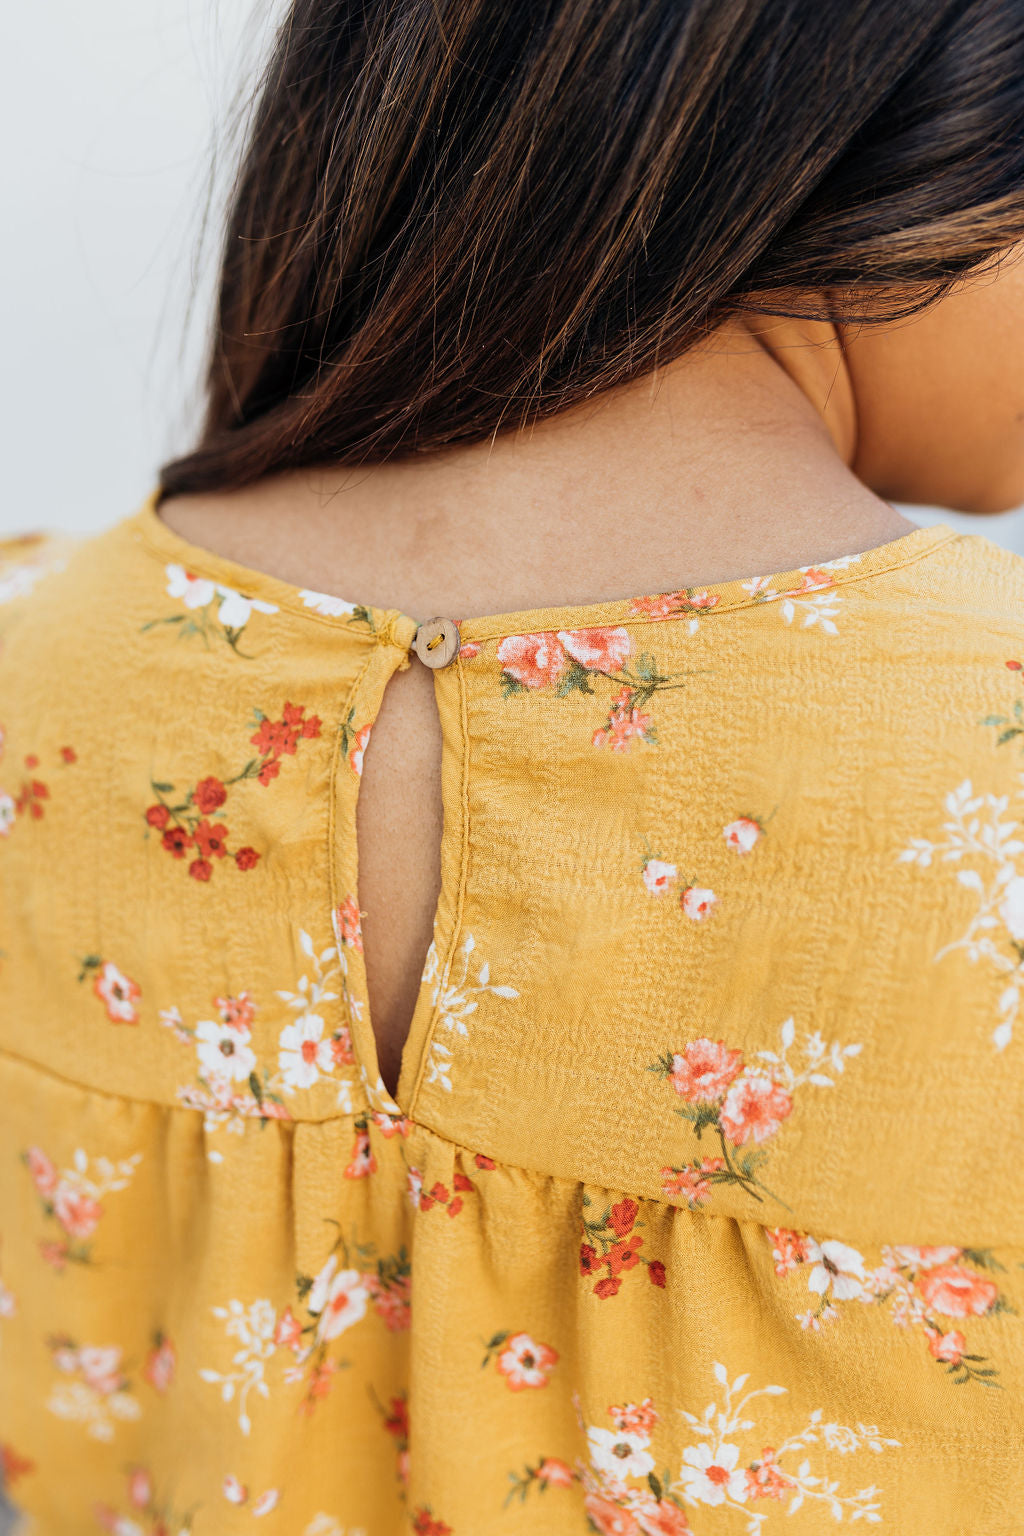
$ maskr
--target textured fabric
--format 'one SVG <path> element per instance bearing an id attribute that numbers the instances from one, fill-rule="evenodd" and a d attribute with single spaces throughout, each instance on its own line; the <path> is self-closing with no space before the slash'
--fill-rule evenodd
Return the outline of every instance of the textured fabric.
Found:
<path id="1" fill-rule="evenodd" d="M 261 1529 L 296 1536 L 817 1533 L 857 1519 L 906 1536 L 1018 1532 L 1024 1488 L 1024 1178 L 1020 1154 L 1024 1041 L 1015 1032 L 1023 954 L 1024 562 L 982 538 L 937 525 L 823 566 L 645 598 L 463 621 L 459 658 L 434 676 L 444 739 L 442 893 L 395 1099 L 381 1085 L 366 1002 L 354 826 L 362 756 L 388 680 L 410 661 L 415 619 L 295 588 L 186 544 L 158 519 L 155 498 L 96 538 L 9 540 L 0 577 L 0 1096 L 0 1438 L 12 1493 L 38 1536 L 101 1530 L 210 1536 Z"/>

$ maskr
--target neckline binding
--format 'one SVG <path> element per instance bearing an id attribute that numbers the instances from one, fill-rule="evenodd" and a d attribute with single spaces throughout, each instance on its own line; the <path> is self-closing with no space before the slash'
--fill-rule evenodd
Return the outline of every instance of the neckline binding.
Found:
<path id="1" fill-rule="evenodd" d="M 480 642 L 520 634 L 690 619 L 759 606 L 772 601 L 827 591 L 908 565 L 962 534 L 941 522 L 917 528 L 877 546 L 812 565 L 760 576 L 742 577 L 665 592 L 577 605 L 551 606 L 458 620 L 462 642 Z M 359 625 L 358 632 L 365 637 L 368 631 L 354 614 L 370 614 L 377 637 L 408 651 L 420 621 L 402 610 L 352 602 L 297 586 L 196 545 L 174 532 L 158 515 L 159 487 L 155 488 L 129 522 L 156 555 L 253 597 L 261 598 L 314 622 L 341 629 Z M 318 610 L 317 599 L 341 609 L 333 614 Z"/>

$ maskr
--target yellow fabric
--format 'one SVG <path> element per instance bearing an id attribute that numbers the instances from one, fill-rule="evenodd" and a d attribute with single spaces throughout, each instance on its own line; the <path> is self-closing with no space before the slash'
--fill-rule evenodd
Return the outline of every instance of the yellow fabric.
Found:
<path id="1" fill-rule="evenodd" d="M 0 1094 L 0 1437 L 12 1495 L 39 1536 L 86 1532 L 286 1533 L 290 1536 L 818 1533 L 857 1519 L 906 1536 L 1018 1532 L 1024 1491 L 1024 1177 L 1020 1152 L 1024 1021 L 1014 1034 L 1024 943 L 1024 837 L 1021 833 L 1024 562 L 981 537 L 932 526 L 826 566 L 638 599 L 464 621 L 458 659 L 434 675 L 444 738 L 443 891 L 395 1101 L 379 1083 L 358 925 L 355 808 L 363 749 L 390 677 L 409 663 L 415 619 L 302 591 L 189 546 L 160 522 L 154 498 L 97 538 L 8 541 L 0 574 Z"/>

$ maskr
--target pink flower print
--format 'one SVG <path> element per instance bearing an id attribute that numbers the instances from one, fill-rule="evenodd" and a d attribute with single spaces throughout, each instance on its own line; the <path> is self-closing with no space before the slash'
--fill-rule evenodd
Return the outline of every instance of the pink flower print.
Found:
<path id="1" fill-rule="evenodd" d="M 273 1338 L 274 1346 L 290 1348 L 297 1352 L 302 1348 L 302 1327 L 299 1319 L 295 1317 L 290 1306 L 286 1306 L 276 1322 Z"/>
<path id="2" fill-rule="evenodd" d="M 655 1501 L 653 1497 L 640 1504 L 633 1505 L 640 1528 L 647 1536 L 692 1536 L 692 1530 L 683 1511 L 675 1504 L 662 1501 Z"/>
<path id="3" fill-rule="evenodd" d="M 145 1468 L 139 1467 L 132 1470 L 129 1476 L 129 1500 L 137 1508 L 145 1509 L 153 1497 L 153 1484 L 149 1473 Z"/>
<path id="4" fill-rule="evenodd" d="M 781 1498 L 792 1489 L 792 1481 L 775 1462 L 776 1453 L 773 1447 L 765 1447 L 759 1460 L 746 1469 L 746 1491 L 750 1498 Z"/>
<path id="5" fill-rule="evenodd" d="M 647 889 L 652 895 L 661 895 L 668 891 L 677 876 L 677 869 L 674 865 L 655 859 L 647 859 L 644 865 L 642 878 Z"/>
<path id="6" fill-rule="evenodd" d="M 744 816 L 736 819 L 723 828 L 723 834 L 729 847 L 741 854 L 751 851 L 764 832 L 760 824 L 752 818 Z"/>
<path id="7" fill-rule="evenodd" d="M 810 1240 L 805 1236 L 789 1228 L 766 1229 L 766 1234 L 772 1245 L 775 1273 L 778 1277 L 784 1277 L 793 1271 L 798 1265 L 807 1261 L 810 1256 Z"/>
<path id="8" fill-rule="evenodd" d="M 121 1349 L 117 1346 L 85 1346 L 78 1351 L 77 1363 L 86 1384 L 100 1395 L 112 1395 L 124 1385 L 121 1367 Z"/>
<path id="9" fill-rule="evenodd" d="M 344 1176 L 351 1179 L 366 1177 L 376 1171 L 377 1163 L 372 1151 L 369 1134 L 366 1129 L 358 1129 L 356 1135 L 356 1139 L 351 1159 L 344 1171 Z"/>
<path id="10" fill-rule="evenodd" d="M 382 1111 L 372 1111 L 372 1118 L 382 1136 L 386 1139 L 390 1139 L 396 1135 L 406 1138 L 410 1135 L 412 1128 L 412 1121 L 405 1116 L 392 1114 Z"/>
<path id="11" fill-rule="evenodd" d="M 574 1481 L 574 1473 L 567 1463 L 557 1458 L 544 1458 L 537 1469 L 536 1476 L 542 1486 L 557 1487 L 570 1487 Z"/>
<path id="12" fill-rule="evenodd" d="M 702 1160 L 699 1164 L 678 1169 L 667 1167 L 662 1168 L 662 1191 L 669 1198 L 686 1198 L 692 1207 L 710 1196 L 712 1186 L 710 1180 L 711 1175 L 725 1168 L 724 1158 L 715 1157 Z"/>
<path id="13" fill-rule="evenodd" d="M 310 1291 L 307 1304 L 309 1312 L 318 1318 L 316 1336 L 318 1343 L 331 1340 L 356 1323 L 365 1315 L 369 1293 L 362 1275 L 354 1269 L 337 1271 L 338 1256 L 332 1253 L 317 1276 Z"/>
<path id="14" fill-rule="evenodd" d="M 523 687 L 537 689 L 553 685 L 558 682 L 567 665 L 567 656 L 556 634 L 551 631 L 527 635 L 515 635 L 502 638 L 497 648 L 497 657 L 504 671 Z"/>
<path id="15" fill-rule="evenodd" d="M 962 1250 L 955 1246 L 928 1246 L 894 1245 L 891 1250 L 891 1255 L 897 1266 L 908 1266 L 920 1269 L 926 1269 L 953 1263 L 960 1258 Z"/>
<path id="16" fill-rule="evenodd" d="M 506 1383 L 511 1390 L 516 1391 L 531 1387 L 537 1388 L 546 1386 L 551 1372 L 559 1357 L 556 1350 L 544 1344 L 538 1344 L 526 1333 L 518 1333 L 508 1337 L 496 1360 L 497 1369 L 506 1379 Z"/>
<path id="17" fill-rule="evenodd" d="M 788 1092 L 762 1071 L 747 1069 L 729 1088 L 720 1113 L 720 1121 L 724 1135 L 733 1145 L 740 1146 L 751 1140 L 761 1143 L 774 1134 L 793 1109 L 792 1100 Z"/>
<path id="18" fill-rule="evenodd" d="M 348 945 L 358 953 L 362 953 L 363 949 L 359 908 L 355 896 L 347 895 L 337 908 L 337 931 L 341 943 Z"/>
<path id="19" fill-rule="evenodd" d="M 589 1519 L 601 1536 L 642 1536 L 642 1529 L 632 1514 L 627 1510 L 596 1493 L 588 1493 L 584 1500 L 584 1506 Z"/>
<path id="20" fill-rule="evenodd" d="M 802 571 L 802 580 L 799 587 L 790 589 L 792 593 L 810 591 L 834 585 L 834 577 L 830 572 L 822 568 L 811 566 Z"/>
<path id="21" fill-rule="evenodd" d="M 61 1179 L 53 1196 L 54 1211 L 59 1221 L 69 1235 L 84 1239 L 91 1235 L 103 1213 L 103 1208 L 99 1201 L 72 1183 Z"/>
<path id="22" fill-rule="evenodd" d="M 248 1497 L 248 1491 L 238 1478 L 232 1475 L 228 1475 L 223 1479 L 222 1490 L 225 1497 L 229 1502 L 238 1505 L 245 1503 Z"/>
<path id="23" fill-rule="evenodd" d="M 683 890 L 680 900 L 680 904 L 684 914 L 692 920 L 699 921 L 705 919 L 719 899 L 711 889 L 689 886 Z"/>
<path id="24" fill-rule="evenodd" d="M 411 1282 L 408 1274 L 398 1274 L 385 1283 L 373 1277 L 371 1285 L 374 1309 L 384 1322 L 390 1332 L 407 1331 L 411 1325 Z"/>
<path id="25" fill-rule="evenodd" d="M 155 1390 L 162 1393 L 168 1390 L 173 1381 L 176 1363 L 175 1350 L 170 1340 L 158 1332 L 154 1345 L 146 1359 L 143 1369 L 143 1376 Z"/>
<path id="26" fill-rule="evenodd" d="M 689 1102 L 711 1102 L 720 1098 L 734 1081 L 743 1066 L 741 1050 L 728 1048 L 722 1040 L 715 1042 L 703 1037 L 686 1045 L 681 1053 L 673 1053 L 668 1079 L 678 1095 Z"/>
<path id="27" fill-rule="evenodd" d="M 621 627 L 592 627 L 573 631 L 560 631 L 557 637 L 568 654 L 582 666 L 588 670 L 606 673 L 614 672 L 622 668 L 631 651 L 631 641 L 628 631 Z"/>
<path id="28" fill-rule="evenodd" d="M 94 992 L 104 1003 L 111 1022 L 133 1024 L 138 1023 L 138 1012 L 135 1005 L 141 994 L 141 988 L 111 962 L 107 961 L 100 966 L 94 981 Z"/>
<path id="29" fill-rule="evenodd" d="M 350 766 L 357 776 L 361 776 L 363 769 L 364 754 L 371 734 L 371 725 L 367 724 L 354 734 L 354 741 L 348 756 Z"/>
<path id="30" fill-rule="evenodd" d="M 56 1168 L 50 1159 L 40 1148 L 33 1146 L 26 1150 L 25 1159 L 37 1191 L 43 1198 L 49 1198 L 56 1188 L 58 1176 Z"/>
<path id="31" fill-rule="evenodd" d="M 952 1264 L 938 1266 L 926 1270 L 917 1277 L 917 1286 L 929 1309 L 947 1317 L 980 1316 L 989 1311 L 997 1300 L 998 1292 L 996 1285 L 989 1279 L 963 1266 Z"/>
<path id="32" fill-rule="evenodd" d="M 966 1338 L 959 1330 L 952 1330 L 944 1334 L 940 1330 L 930 1326 L 925 1329 L 929 1341 L 928 1346 L 933 1357 L 941 1362 L 954 1366 L 959 1365 L 966 1350 Z"/>
<path id="33" fill-rule="evenodd" d="M 611 1405 L 608 1409 L 608 1414 L 616 1428 L 628 1433 L 650 1435 L 658 1421 L 658 1415 L 654 1407 L 652 1399 L 648 1397 L 640 1404 Z"/>
<path id="34" fill-rule="evenodd" d="M 596 747 L 608 745 L 614 751 L 627 751 L 633 739 L 647 739 L 651 717 L 633 705 L 633 694 L 630 688 L 624 686 L 614 698 L 607 725 L 595 731 L 591 743 Z"/>
<path id="35" fill-rule="evenodd" d="M 240 1030 L 248 1030 L 253 1022 L 255 1013 L 255 1006 L 247 991 L 242 991 L 238 997 L 215 997 L 214 1001 L 225 1024 Z"/>

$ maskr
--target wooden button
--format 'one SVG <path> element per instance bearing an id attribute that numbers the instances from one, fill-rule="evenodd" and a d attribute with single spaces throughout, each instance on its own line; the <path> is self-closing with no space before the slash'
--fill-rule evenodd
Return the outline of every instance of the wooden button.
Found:
<path id="1" fill-rule="evenodd" d="M 460 648 L 460 635 L 456 624 L 449 618 L 437 617 L 423 622 L 417 630 L 413 640 L 413 648 L 420 660 L 433 669 L 444 668 L 455 658 Z"/>

